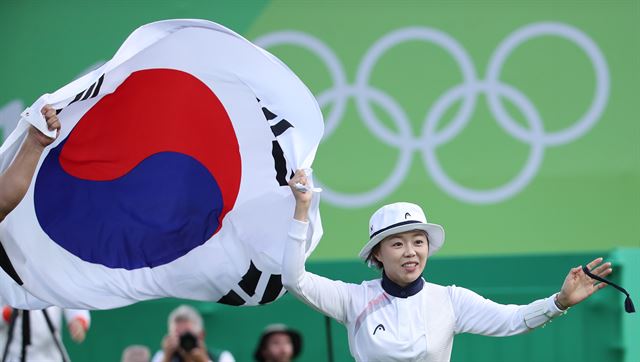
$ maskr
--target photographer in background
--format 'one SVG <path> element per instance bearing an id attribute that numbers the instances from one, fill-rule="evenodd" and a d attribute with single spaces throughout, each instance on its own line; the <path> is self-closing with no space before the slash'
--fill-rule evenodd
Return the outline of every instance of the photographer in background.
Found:
<path id="1" fill-rule="evenodd" d="M 168 319 L 168 334 L 163 338 L 162 345 L 162 350 L 158 351 L 153 358 L 151 362 L 235 362 L 231 353 L 227 351 L 218 351 L 207 348 L 205 342 L 205 332 L 201 315 L 192 307 L 185 305 L 181 305 L 171 312 Z"/>

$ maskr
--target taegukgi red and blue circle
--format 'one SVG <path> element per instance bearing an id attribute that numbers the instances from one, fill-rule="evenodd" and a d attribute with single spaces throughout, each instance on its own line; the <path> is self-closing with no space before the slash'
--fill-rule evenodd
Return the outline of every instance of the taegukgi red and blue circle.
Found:
<path id="1" fill-rule="evenodd" d="M 43 230 L 55 243 L 84 261 L 127 270 L 164 265 L 177 259 L 203 244 L 220 230 L 224 217 L 233 207 L 239 192 L 241 176 L 241 159 L 238 143 L 231 120 L 220 100 L 208 86 L 189 73 L 171 69 L 147 69 L 132 73 L 113 93 L 106 95 L 85 113 L 68 136 L 49 152 L 37 173 L 34 194 L 36 216 Z"/>

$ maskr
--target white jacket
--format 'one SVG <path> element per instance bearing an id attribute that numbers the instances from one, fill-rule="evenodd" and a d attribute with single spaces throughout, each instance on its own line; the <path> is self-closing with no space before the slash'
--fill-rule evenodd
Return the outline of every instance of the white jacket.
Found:
<path id="1" fill-rule="evenodd" d="M 420 280 L 414 283 L 418 289 L 409 292 L 408 297 L 403 297 L 399 288 L 393 292 L 387 279 L 385 290 L 380 279 L 364 282 L 358 285 L 331 280 L 305 271 L 304 245 L 307 233 L 307 224 L 293 219 L 284 255 L 282 280 L 286 288 L 298 298 L 315 309 L 345 325 L 348 332 L 350 352 L 357 361 L 450 361 L 454 334 L 471 333 L 492 336 L 507 336 L 523 333 L 544 324 L 552 318 L 565 313 L 556 307 L 553 296 L 523 306 L 498 304 L 464 288 L 453 286 L 441 286 Z"/>

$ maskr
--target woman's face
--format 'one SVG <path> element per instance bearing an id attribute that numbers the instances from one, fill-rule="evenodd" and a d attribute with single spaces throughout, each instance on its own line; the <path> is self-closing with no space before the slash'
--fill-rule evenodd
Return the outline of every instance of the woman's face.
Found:
<path id="1" fill-rule="evenodd" d="M 388 278 L 400 286 L 404 287 L 420 277 L 425 266 L 428 256 L 428 242 L 426 232 L 414 230 L 389 236 L 380 242 L 380 248 L 374 253 L 374 257 L 383 264 L 384 271 Z"/>

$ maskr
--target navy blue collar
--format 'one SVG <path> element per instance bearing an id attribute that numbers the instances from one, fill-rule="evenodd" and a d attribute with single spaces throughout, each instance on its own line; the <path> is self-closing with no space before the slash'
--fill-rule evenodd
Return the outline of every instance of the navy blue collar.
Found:
<path id="1" fill-rule="evenodd" d="M 406 298 L 412 296 L 416 294 L 422 290 L 424 285 L 424 281 L 422 277 L 417 278 L 417 279 L 409 284 L 405 287 L 400 286 L 387 277 L 385 272 L 383 270 L 381 284 L 383 289 L 389 294 L 395 297 Z"/>

